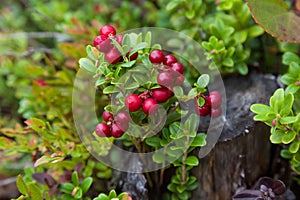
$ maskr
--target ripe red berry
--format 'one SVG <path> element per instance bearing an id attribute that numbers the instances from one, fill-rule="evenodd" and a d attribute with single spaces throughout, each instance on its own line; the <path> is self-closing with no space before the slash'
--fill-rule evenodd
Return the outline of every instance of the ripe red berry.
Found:
<path id="1" fill-rule="evenodd" d="M 107 36 L 101 35 L 99 36 L 97 36 L 94 40 L 94 45 L 99 51 L 103 52 L 107 52 L 113 48 L 113 46 Z"/>
<path id="2" fill-rule="evenodd" d="M 116 48 L 114 48 L 112 49 L 105 54 L 105 57 L 106 61 L 112 64 L 114 64 L 118 63 L 121 59 L 122 58 L 120 53 L 119 52 Z"/>
<path id="3" fill-rule="evenodd" d="M 169 66 L 170 68 L 172 64 L 177 62 L 177 61 L 176 57 L 170 54 L 168 55 L 166 55 L 164 59 L 163 64 Z"/>
<path id="4" fill-rule="evenodd" d="M 36 79 L 35 81 L 39 86 L 44 87 L 47 85 L 43 79 Z"/>
<path id="5" fill-rule="evenodd" d="M 215 118 L 218 117 L 222 114 L 222 110 L 221 107 L 217 107 L 219 108 L 212 108 L 211 110 L 211 114 L 210 112 L 211 117 Z"/>
<path id="6" fill-rule="evenodd" d="M 144 113 L 148 115 L 150 114 L 150 115 L 156 112 L 158 108 L 158 105 L 155 99 L 151 98 L 149 98 L 145 100 L 142 105 L 142 109 Z"/>
<path id="7" fill-rule="evenodd" d="M 151 63 L 158 64 L 162 63 L 164 61 L 164 57 L 165 57 L 162 51 L 160 50 L 154 50 L 150 53 L 149 57 L 149 61 L 150 59 Z"/>
<path id="8" fill-rule="evenodd" d="M 110 126 L 103 122 L 101 123 L 100 123 L 96 126 L 95 131 L 96 134 L 100 137 L 110 137 L 111 135 L 111 130 Z"/>
<path id="9" fill-rule="evenodd" d="M 136 60 L 138 56 L 138 52 L 136 52 L 130 56 L 129 56 L 131 52 L 131 48 L 130 50 L 126 55 L 127 59 L 128 57 L 130 61 L 135 60 Z"/>
<path id="10" fill-rule="evenodd" d="M 209 105 L 208 104 L 204 104 L 204 105 L 200 107 L 201 106 L 196 106 L 196 111 L 198 115 L 202 116 L 206 116 L 210 114 L 211 113 L 211 109 Z"/>
<path id="11" fill-rule="evenodd" d="M 171 73 L 169 72 L 160 72 L 157 77 L 157 81 L 159 85 L 163 86 L 168 87 L 173 85 L 173 77 Z"/>
<path id="12" fill-rule="evenodd" d="M 117 138 L 121 137 L 124 133 L 124 132 L 121 127 L 117 124 L 115 123 L 116 124 L 112 124 L 111 131 L 111 135 L 116 138 Z"/>
<path id="13" fill-rule="evenodd" d="M 116 37 L 115 35 L 115 39 L 122 47 L 122 44 L 124 36 L 122 35 L 117 35 Z"/>
<path id="14" fill-rule="evenodd" d="M 182 74 L 183 74 L 184 70 L 184 65 L 183 67 L 182 63 L 178 62 L 176 62 L 171 65 L 171 69 L 175 72 Z"/>
<path id="15" fill-rule="evenodd" d="M 157 102 L 161 103 L 165 102 L 169 99 L 170 95 L 169 94 L 169 90 L 166 88 L 157 88 L 153 90 L 152 91 L 152 96 Z"/>
<path id="16" fill-rule="evenodd" d="M 138 96 L 137 94 L 132 94 L 128 95 L 125 99 L 125 105 L 130 112 L 134 112 L 140 109 L 142 102 L 142 101 Z"/>
<path id="17" fill-rule="evenodd" d="M 114 27 L 109 25 L 108 25 L 101 27 L 99 33 L 100 31 L 100 35 L 104 35 L 108 37 L 109 36 L 116 35 L 116 31 Z"/>
<path id="18" fill-rule="evenodd" d="M 211 107 L 215 108 L 219 107 L 222 103 L 222 95 L 217 91 L 213 91 L 211 92 L 210 92 L 207 98 L 208 103 L 212 106 Z"/>
<path id="19" fill-rule="evenodd" d="M 110 112 L 105 110 L 102 114 L 103 121 L 104 120 L 107 122 L 112 119 L 113 119 L 113 114 Z"/>
<path id="20" fill-rule="evenodd" d="M 179 86 L 183 84 L 184 80 L 184 75 L 180 74 L 176 79 L 174 84 L 175 86 Z"/>
<path id="21" fill-rule="evenodd" d="M 126 123 L 128 124 L 130 120 L 130 116 L 128 112 L 124 111 L 121 111 L 116 115 L 115 120 L 120 124 L 126 124 Z"/>
<path id="22" fill-rule="evenodd" d="M 168 89 L 169 97 L 175 96 L 174 95 L 173 88 L 169 86 L 170 87 L 162 87 Z"/>

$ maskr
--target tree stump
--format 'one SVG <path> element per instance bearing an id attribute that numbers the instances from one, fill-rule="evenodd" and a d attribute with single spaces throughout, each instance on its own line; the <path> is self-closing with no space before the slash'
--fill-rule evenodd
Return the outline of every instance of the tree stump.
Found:
<path id="1" fill-rule="evenodd" d="M 218 142 L 210 153 L 205 157 L 201 159 L 198 167 L 194 168 L 192 172 L 197 178 L 199 185 L 198 189 L 192 195 L 194 200 L 204 199 L 207 200 L 227 200 L 231 199 L 235 192 L 238 190 L 254 184 L 260 176 L 266 175 L 269 168 L 271 157 L 271 144 L 269 141 L 269 128 L 262 123 L 254 122 L 253 119 L 254 114 L 249 109 L 253 103 L 266 103 L 277 87 L 276 76 L 259 74 L 253 72 L 246 76 L 228 77 L 224 79 L 224 83 L 226 91 L 227 101 L 227 106 L 226 121 L 221 135 Z"/>

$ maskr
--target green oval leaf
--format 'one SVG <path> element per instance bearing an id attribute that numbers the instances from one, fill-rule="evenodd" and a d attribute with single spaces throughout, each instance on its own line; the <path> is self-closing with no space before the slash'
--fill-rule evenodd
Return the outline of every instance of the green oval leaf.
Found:
<path id="1" fill-rule="evenodd" d="M 183 162 L 190 166 L 197 166 L 199 163 L 199 161 L 197 157 L 195 156 L 188 156 L 186 160 Z"/>
<path id="2" fill-rule="evenodd" d="M 294 153 L 298 152 L 300 146 L 300 142 L 298 141 L 294 141 L 289 147 L 289 151 L 292 153 Z"/>
<path id="3" fill-rule="evenodd" d="M 197 84 L 200 88 L 204 88 L 207 87 L 208 83 L 209 85 L 209 80 L 210 78 L 208 74 L 203 74 L 198 78 L 197 83 Z"/>
<path id="4" fill-rule="evenodd" d="M 282 138 L 282 143 L 287 144 L 291 143 L 295 138 L 297 134 L 295 133 L 297 132 L 291 131 L 286 133 L 285 133 Z"/>
<path id="5" fill-rule="evenodd" d="M 24 181 L 25 180 L 23 180 L 21 175 L 18 175 L 16 182 L 17 187 L 20 192 L 25 195 L 29 194 L 28 193 L 28 189 Z"/>
<path id="6" fill-rule="evenodd" d="M 91 177 L 88 177 L 84 179 L 81 184 L 82 192 L 85 193 L 87 192 L 92 184 L 93 180 Z"/>
<path id="7" fill-rule="evenodd" d="M 79 66 L 84 69 L 92 73 L 96 73 L 97 68 L 96 68 L 94 64 L 90 59 L 86 58 L 81 58 L 79 61 Z"/>
<path id="8" fill-rule="evenodd" d="M 286 3 L 282 0 L 247 0 L 249 7 L 253 17 L 258 24 L 267 32 L 273 36 L 281 41 L 287 42 L 298 43 L 300 42 L 300 17 L 293 11 L 289 9 Z"/>
<path id="9" fill-rule="evenodd" d="M 72 174 L 72 182 L 75 186 L 79 186 L 79 180 L 77 171 L 74 171 Z"/>

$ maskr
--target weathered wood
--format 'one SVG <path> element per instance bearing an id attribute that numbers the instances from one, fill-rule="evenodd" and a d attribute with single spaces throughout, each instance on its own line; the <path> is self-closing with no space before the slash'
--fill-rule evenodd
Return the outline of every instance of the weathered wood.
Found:
<path id="1" fill-rule="evenodd" d="M 265 75 L 252 73 L 245 77 L 231 77 L 224 79 L 227 99 L 227 113 L 224 128 L 217 144 L 208 156 L 200 160 L 200 165 L 193 169 L 192 173 L 197 177 L 199 185 L 198 189 L 193 194 L 193 199 L 197 200 L 201 199 L 212 200 L 229 200 L 236 191 L 247 186 L 253 185 L 258 178 L 266 174 L 270 163 L 271 145 L 269 141 L 269 128 L 262 123 L 255 123 L 253 120 L 253 115 L 249 109 L 253 103 L 265 103 L 273 93 L 277 86 L 275 77 L 270 75 Z"/>

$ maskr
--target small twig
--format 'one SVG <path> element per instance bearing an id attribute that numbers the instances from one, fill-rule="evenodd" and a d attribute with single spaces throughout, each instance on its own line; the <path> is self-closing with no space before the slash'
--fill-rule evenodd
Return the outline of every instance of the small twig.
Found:
<path id="1" fill-rule="evenodd" d="M 59 42 L 63 42 L 72 40 L 73 38 L 65 34 L 64 34 L 57 32 L 19 32 L 19 33 L 1 34 L 0 34 L 2 38 L 12 39 L 27 38 L 54 38 Z"/>
<path id="2" fill-rule="evenodd" d="M 8 52 L 6 52 L 3 54 L 1 55 L 7 56 L 11 56 L 20 58 L 29 56 L 35 53 L 35 52 L 39 52 L 51 54 L 54 52 L 50 49 L 46 48 L 29 48 L 28 50 L 23 53 Z"/>
<path id="3" fill-rule="evenodd" d="M 8 185 L 16 182 L 17 177 L 10 177 L 12 178 L 8 178 L 4 180 L 1 180 L 0 182 L 0 187 L 7 186 Z"/>

